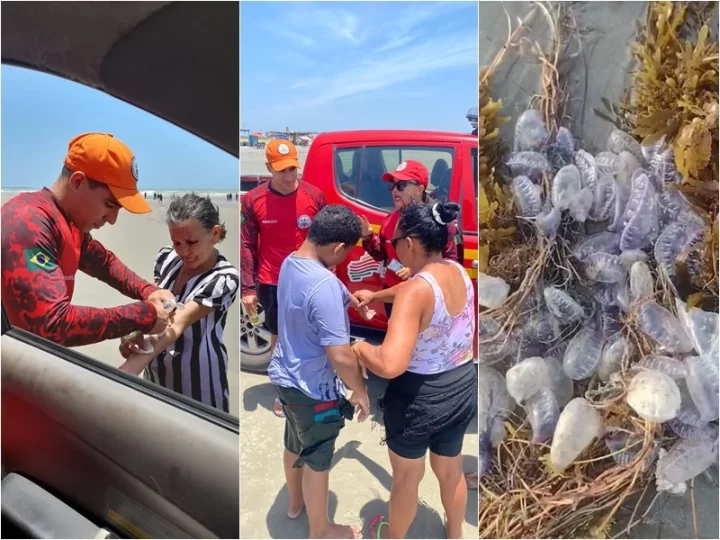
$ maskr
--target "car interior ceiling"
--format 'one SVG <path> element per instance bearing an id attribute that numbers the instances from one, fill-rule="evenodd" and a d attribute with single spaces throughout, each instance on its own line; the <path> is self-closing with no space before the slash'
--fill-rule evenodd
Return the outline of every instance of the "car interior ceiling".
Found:
<path id="1" fill-rule="evenodd" d="M 2 4 L 1 38 L 3 63 L 54 74 L 100 90 L 173 123 L 235 156 L 239 155 L 239 24 L 239 4 L 234 2 L 84 2 L 7 2 Z"/>

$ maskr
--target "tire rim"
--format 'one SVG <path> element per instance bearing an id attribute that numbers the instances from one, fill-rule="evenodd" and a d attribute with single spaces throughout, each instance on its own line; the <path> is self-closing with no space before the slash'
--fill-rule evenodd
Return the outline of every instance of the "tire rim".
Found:
<path id="1" fill-rule="evenodd" d="M 241 333 L 240 339 L 241 345 L 241 352 L 253 355 L 261 355 L 270 351 L 271 343 L 271 334 L 264 324 L 265 318 L 263 309 L 259 307 L 258 312 L 259 324 L 253 324 L 241 305 L 241 315 L 240 319 Z"/>

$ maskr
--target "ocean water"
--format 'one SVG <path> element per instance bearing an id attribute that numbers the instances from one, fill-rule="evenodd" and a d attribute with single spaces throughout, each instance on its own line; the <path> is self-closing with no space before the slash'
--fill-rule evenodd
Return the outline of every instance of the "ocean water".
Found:
<path id="1" fill-rule="evenodd" d="M 228 194 L 233 195 L 233 200 L 236 193 L 239 193 L 239 190 L 227 190 L 207 188 L 192 190 L 158 190 L 148 189 L 139 191 L 147 195 L 148 200 L 152 199 L 154 193 L 162 194 L 164 199 L 170 199 L 174 195 L 180 196 L 186 193 L 194 192 L 202 196 L 208 196 L 212 199 L 217 199 L 226 200 Z M 3 198 L 8 198 L 21 193 L 26 192 L 35 191 L 40 188 L 31 188 L 7 187 L 3 186 L 1 191 Z"/>

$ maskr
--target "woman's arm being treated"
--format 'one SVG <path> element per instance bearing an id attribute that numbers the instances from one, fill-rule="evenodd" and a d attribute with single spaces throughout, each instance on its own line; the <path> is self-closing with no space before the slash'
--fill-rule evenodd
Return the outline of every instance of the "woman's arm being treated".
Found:
<path id="1" fill-rule="evenodd" d="M 153 352 L 145 354 L 140 353 L 132 355 L 118 369 L 132 374 L 139 375 L 152 360 L 176 341 L 188 327 L 213 312 L 215 308 L 201 305 L 194 301 L 190 301 L 185 304 L 184 308 L 175 312 L 173 323 L 167 327 L 163 333 L 153 340 Z"/>

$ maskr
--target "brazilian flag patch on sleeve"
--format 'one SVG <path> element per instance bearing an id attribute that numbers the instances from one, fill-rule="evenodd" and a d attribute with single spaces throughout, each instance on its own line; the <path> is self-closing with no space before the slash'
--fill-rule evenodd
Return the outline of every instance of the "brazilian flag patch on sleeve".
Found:
<path id="1" fill-rule="evenodd" d="M 45 271 L 49 272 L 55 269 L 57 265 L 51 258 L 42 248 L 33 248 L 31 249 L 25 249 L 24 252 L 27 270 L 35 272 L 38 271 Z"/>

